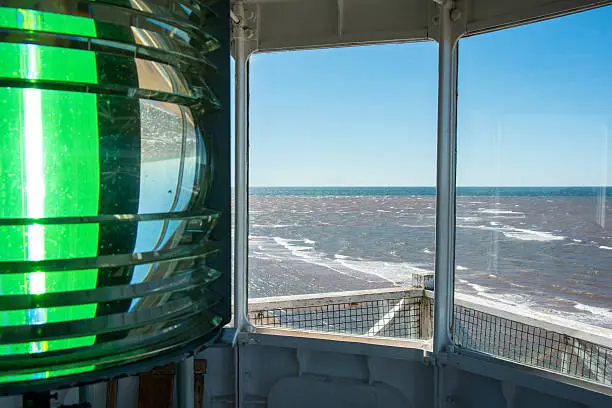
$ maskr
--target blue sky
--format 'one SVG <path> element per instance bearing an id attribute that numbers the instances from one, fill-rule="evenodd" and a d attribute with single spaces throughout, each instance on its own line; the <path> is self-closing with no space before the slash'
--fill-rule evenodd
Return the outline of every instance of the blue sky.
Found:
<path id="1" fill-rule="evenodd" d="M 251 61 L 250 180 L 251 186 L 431 186 L 435 185 L 437 72 L 437 44 L 432 42 L 261 54 L 254 55 Z M 580 14 L 460 40 L 458 134 L 458 185 L 471 186 L 612 185 L 612 36 L 612 6 Z"/>

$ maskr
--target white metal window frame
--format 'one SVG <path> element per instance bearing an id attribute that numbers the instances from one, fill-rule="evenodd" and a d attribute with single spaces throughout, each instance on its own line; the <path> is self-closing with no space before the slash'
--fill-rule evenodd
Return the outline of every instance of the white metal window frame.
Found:
<path id="1" fill-rule="evenodd" d="M 433 359 L 435 367 L 436 406 L 447 406 L 446 367 L 450 366 L 526 386 L 556 391 L 556 395 L 596 406 L 609 403 L 610 388 L 582 380 L 486 355 L 475 351 L 455 349 L 451 332 L 454 300 L 455 244 L 456 155 L 458 44 L 460 38 L 562 16 L 612 4 L 612 0 L 600 1 L 592 0 L 380 0 L 371 2 L 346 0 L 246 0 L 233 2 L 231 17 L 233 23 L 232 54 L 235 60 L 235 198 L 234 305 L 234 345 L 239 345 L 241 336 L 247 341 L 252 338 L 254 329 L 248 318 L 248 122 L 249 104 L 248 65 L 250 56 L 256 52 L 321 48 L 378 43 L 391 43 L 433 40 L 438 42 L 439 59 L 438 72 L 436 239 Z M 236 347 L 235 363 L 239 365 L 239 347 Z M 236 381 L 236 396 L 242 391 Z M 378 18 L 374 24 L 372 13 Z"/>

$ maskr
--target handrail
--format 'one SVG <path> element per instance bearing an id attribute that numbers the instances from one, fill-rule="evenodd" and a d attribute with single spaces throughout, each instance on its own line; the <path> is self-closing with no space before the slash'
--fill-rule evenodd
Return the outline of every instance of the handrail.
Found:
<path id="1" fill-rule="evenodd" d="M 424 296 L 424 289 L 412 287 L 397 287 L 395 288 L 389 288 L 365 290 L 337 292 L 284 296 L 253 298 L 249 299 L 249 312 L 254 312 L 273 309 L 312 307 L 343 303 L 358 303 L 367 301 L 386 300 L 393 300 L 403 298 L 415 298 Z"/>

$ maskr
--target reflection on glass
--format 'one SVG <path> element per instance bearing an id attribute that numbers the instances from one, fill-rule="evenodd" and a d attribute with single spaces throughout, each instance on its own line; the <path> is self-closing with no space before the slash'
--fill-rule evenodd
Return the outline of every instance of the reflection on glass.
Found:
<path id="1" fill-rule="evenodd" d="M 165 64 L 140 59 L 136 59 L 136 65 L 138 72 L 139 86 L 140 88 L 191 96 L 191 92 L 188 89 L 185 79 L 173 68 Z"/>

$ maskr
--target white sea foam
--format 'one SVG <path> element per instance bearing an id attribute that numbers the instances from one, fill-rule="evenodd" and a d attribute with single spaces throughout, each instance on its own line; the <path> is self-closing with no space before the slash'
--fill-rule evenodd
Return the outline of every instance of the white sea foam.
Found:
<path id="1" fill-rule="evenodd" d="M 466 267 L 465 267 L 458 265 L 456 266 L 456 270 L 462 271 L 471 269 Z"/>
<path id="2" fill-rule="evenodd" d="M 599 246 L 599 249 L 612 250 L 612 247 L 606 246 Z"/>
<path id="3" fill-rule="evenodd" d="M 307 242 L 315 243 L 314 241 L 306 239 L 289 239 L 278 237 L 267 237 L 267 251 L 281 257 L 284 260 L 291 260 L 304 262 L 329 269 L 341 274 L 357 277 L 348 270 L 337 263 L 339 261 L 330 259 L 324 257 L 325 254 L 316 251 L 312 246 L 300 245 L 300 243 L 307 244 Z"/>
<path id="4" fill-rule="evenodd" d="M 459 297 L 471 300 L 475 303 L 482 304 L 486 304 L 489 302 L 494 302 L 499 305 L 511 306 L 513 308 L 520 307 L 526 310 L 532 303 L 532 301 L 526 297 L 518 294 L 508 294 L 492 293 L 492 288 L 472 283 L 464 280 L 458 281 L 468 286 L 476 292 L 475 294 L 466 294 L 458 288 Z"/>
<path id="5" fill-rule="evenodd" d="M 406 283 L 410 283 L 412 280 L 412 274 L 417 273 L 423 274 L 426 273 L 432 273 L 432 271 L 418 267 L 410 263 L 374 261 L 356 261 L 341 259 L 335 261 L 345 267 L 355 271 L 376 276 L 397 284 Z"/>
<path id="6" fill-rule="evenodd" d="M 462 293 L 461 296 L 466 297 L 470 297 L 474 299 L 488 299 L 505 305 L 516 306 L 521 305 L 521 307 L 529 306 L 533 303 L 530 299 L 522 295 L 516 294 L 504 294 L 492 292 L 492 288 L 470 282 L 463 279 L 459 279 L 458 282 L 469 287 L 477 293 L 474 295 L 469 295 Z M 459 288 L 458 292 L 462 292 Z"/>
<path id="7" fill-rule="evenodd" d="M 518 228 L 497 224 L 473 226 L 458 225 L 461 228 L 473 228 L 490 231 L 498 231 L 508 238 L 516 239 L 524 241 L 535 241 L 544 242 L 551 241 L 564 240 L 568 237 L 553 234 L 546 232 Z"/>
<path id="8" fill-rule="evenodd" d="M 612 310 L 610 309 L 605 308 L 586 305 L 581 303 L 577 303 L 574 307 L 579 310 L 588 312 L 594 315 L 603 317 L 610 321 L 612 321 Z"/>
<path id="9" fill-rule="evenodd" d="M 277 237 L 273 237 L 274 241 L 279 245 L 283 247 L 288 250 L 295 255 L 302 256 L 304 251 L 312 251 L 314 248 L 310 246 L 304 246 L 293 244 L 296 242 L 301 242 L 305 244 L 309 243 L 305 241 L 313 242 L 309 240 L 294 240 Z"/>
<path id="10" fill-rule="evenodd" d="M 423 251 L 424 253 L 428 254 L 432 254 L 435 253 L 431 250 L 427 248 L 426 247 Z"/>
<path id="11" fill-rule="evenodd" d="M 456 217 L 458 221 L 459 220 L 469 222 L 474 222 L 482 220 L 482 218 L 480 217 L 466 216 L 468 217 Z"/>
<path id="12" fill-rule="evenodd" d="M 572 241 L 578 243 L 582 243 L 583 241 L 579 239 L 572 239 Z"/>
<path id="13" fill-rule="evenodd" d="M 502 234 L 507 237 L 525 241 L 536 241 L 543 242 L 550 241 L 565 240 L 567 237 L 555 235 L 547 232 L 536 231 L 527 229 L 522 229 L 510 227 L 502 227 L 501 230 Z"/>
<path id="14" fill-rule="evenodd" d="M 462 284 L 466 285 L 470 287 L 474 290 L 479 293 L 485 292 L 490 289 L 489 288 L 479 285 L 472 283 L 464 279 L 458 279 L 457 281 Z"/>
<path id="15" fill-rule="evenodd" d="M 524 215 L 524 213 L 522 212 L 512 211 L 508 210 L 490 209 L 479 209 L 479 212 L 483 214 L 500 215 Z"/>
<path id="16" fill-rule="evenodd" d="M 280 261 L 284 258 L 281 256 L 274 255 L 264 250 L 265 251 L 250 251 L 249 254 L 249 258 L 253 258 L 263 260 L 276 260 Z"/>
<path id="17" fill-rule="evenodd" d="M 469 282 L 466 282 L 465 284 L 470 287 L 481 295 L 482 295 L 490 290 L 490 288 L 480 285 Z"/>
<path id="18" fill-rule="evenodd" d="M 263 244 L 261 250 L 272 255 L 267 259 L 291 260 L 304 262 L 329 269 L 341 274 L 355 278 L 362 279 L 368 275 L 372 276 L 372 280 L 382 279 L 397 284 L 411 284 L 412 273 L 430 273 L 432 272 L 409 263 L 373 261 L 365 261 L 344 255 L 336 254 L 331 258 L 325 254 L 318 251 L 312 246 L 315 242 L 308 239 L 290 239 L 279 237 L 261 237 L 268 239 Z M 259 259 L 263 255 L 259 253 L 254 256 Z"/>
<path id="19" fill-rule="evenodd" d="M 253 227 L 266 228 L 281 228 L 290 227 L 294 225 L 284 224 L 251 224 L 249 225 Z"/>

